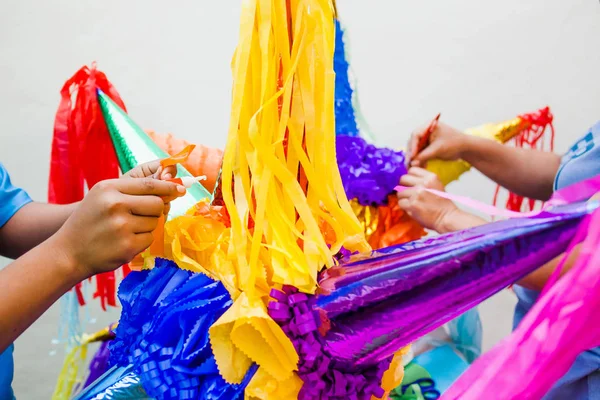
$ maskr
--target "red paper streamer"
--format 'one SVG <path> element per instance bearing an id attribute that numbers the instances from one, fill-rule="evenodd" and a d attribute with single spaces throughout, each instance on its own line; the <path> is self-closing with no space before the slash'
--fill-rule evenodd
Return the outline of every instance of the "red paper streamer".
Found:
<path id="1" fill-rule="evenodd" d="M 518 117 L 527 128 L 512 139 L 515 147 L 543 150 L 545 146 L 545 134 L 549 131 L 550 140 L 549 151 L 553 151 L 554 147 L 554 140 L 555 132 L 553 124 L 553 116 L 548 106 L 535 112 L 521 115 Z M 511 192 L 509 192 L 506 204 L 506 209 L 517 212 L 526 212 L 534 210 L 536 202 L 534 199 L 529 199 Z M 497 186 L 492 204 L 496 207 L 501 187 Z"/>
<path id="2" fill-rule="evenodd" d="M 120 177 L 117 157 L 97 99 L 97 89 L 101 90 L 106 94 L 120 107 L 125 111 L 125 106 L 116 90 L 104 74 L 96 69 L 95 62 L 91 67 L 84 66 L 67 81 L 61 90 L 61 100 L 56 114 L 52 147 L 48 197 L 49 203 L 62 204 L 70 204 L 83 200 L 86 184 L 89 189 L 99 181 Z M 97 288 L 93 298 L 99 298 L 103 309 L 107 306 L 116 306 L 116 285 L 114 271 L 96 275 Z M 75 288 L 80 305 L 86 304 L 81 290 L 81 283 Z"/>

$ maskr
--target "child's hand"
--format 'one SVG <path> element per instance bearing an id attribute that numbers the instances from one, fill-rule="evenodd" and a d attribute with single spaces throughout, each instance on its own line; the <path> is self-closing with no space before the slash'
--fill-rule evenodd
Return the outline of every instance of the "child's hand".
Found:
<path id="1" fill-rule="evenodd" d="M 438 159 L 451 161 L 461 158 L 461 154 L 466 150 L 468 136 L 454 128 L 439 121 L 430 137 L 428 146 L 419 153 L 417 153 L 418 149 L 418 144 L 422 136 L 426 134 L 428 126 L 418 129 L 411 135 L 408 145 L 408 154 L 412 166 L 419 167 L 423 167 L 430 159 Z"/>
<path id="2" fill-rule="evenodd" d="M 102 181 L 95 185 L 55 236 L 54 241 L 76 267 L 82 269 L 87 276 L 116 269 L 121 265 L 130 261 L 138 254 L 150 246 L 153 240 L 152 233 L 157 226 L 159 218 L 163 213 L 165 207 L 164 198 L 174 199 L 185 194 L 185 187 L 173 183 L 150 178 L 140 178 L 138 179 L 119 179 Z"/>
<path id="3" fill-rule="evenodd" d="M 444 187 L 435 174 L 422 168 L 413 167 L 400 179 L 400 185 L 411 188 L 398 193 L 399 200 L 398 204 L 401 209 L 427 229 L 431 229 L 440 232 L 447 218 L 454 214 L 457 208 L 452 201 L 445 199 L 423 190 L 424 188 L 444 191 Z"/>
<path id="4" fill-rule="evenodd" d="M 157 160 L 139 165 L 122 176 L 122 178 L 151 178 L 163 180 L 173 179 L 177 173 L 177 169 L 175 165 L 168 166 L 164 169 L 160 164 L 160 160 Z M 165 203 L 164 214 L 167 215 L 170 209 L 170 202 L 176 198 L 174 197 L 168 197 L 163 199 L 164 203 Z"/>

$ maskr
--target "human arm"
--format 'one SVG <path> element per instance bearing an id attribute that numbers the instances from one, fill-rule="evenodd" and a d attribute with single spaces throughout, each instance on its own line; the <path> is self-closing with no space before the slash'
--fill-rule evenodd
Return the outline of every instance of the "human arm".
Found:
<path id="1" fill-rule="evenodd" d="M 64 205 L 31 202 L 19 209 L 0 229 L 0 256 L 16 259 L 44 241 L 57 232 L 77 207 L 79 203 Z M 164 179 L 172 178 L 176 173 L 176 166 L 168 167 L 163 170 L 160 166 L 160 161 L 156 160 L 139 166 L 126 173 L 122 178 L 137 178 L 152 177 Z"/>
<path id="2" fill-rule="evenodd" d="M 400 184 L 411 188 L 398 193 L 399 206 L 426 228 L 434 230 L 440 233 L 446 233 L 461 230 L 488 223 L 483 219 L 459 209 L 450 201 L 423 190 L 425 188 L 443 191 L 443 186 L 432 172 L 416 167 L 412 167 L 407 174 L 401 178 Z M 564 253 L 517 281 L 517 284 L 531 290 L 541 291 L 564 257 Z M 562 268 L 560 273 L 561 277 L 570 270 L 574 265 L 580 252 L 580 247 L 578 244 L 569 255 Z"/>
<path id="3" fill-rule="evenodd" d="M 431 189 L 444 191 L 444 187 L 435 174 L 419 167 L 411 167 L 408 172 L 401 178 L 400 185 L 410 187 L 398 193 L 399 205 L 405 212 L 427 229 L 433 230 L 439 233 L 446 233 L 459 230 L 467 229 L 475 226 L 482 225 L 488 222 L 481 218 L 460 209 L 451 201 L 440 197 L 423 189 Z"/>
<path id="4" fill-rule="evenodd" d="M 554 259 L 526 276 L 517 282 L 517 284 L 526 288 L 538 291 L 542 290 L 550 277 L 554 272 L 565 256 L 564 253 Z M 575 264 L 580 253 L 580 244 L 574 247 L 572 252 L 568 255 L 562 268 L 560 274 L 561 277 L 571 269 Z"/>
<path id="5" fill-rule="evenodd" d="M 553 192 L 553 183 L 560 164 L 560 156 L 553 153 L 511 147 L 503 145 L 495 141 L 464 134 L 440 121 L 430 137 L 429 144 L 425 149 L 417 154 L 417 143 L 425 132 L 422 128 L 414 132 L 409 142 L 409 154 L 412 166 L 425 166 L 427 161 L 433 159 L 452 160 L 463 159 L 496 183 L 517 194 L 539 200 L 548 200 Z"/>
<path id="6" fill-rule="evenodd" d="M 57 233 L 16 260 L 0 271 L 0 353 L 11 343 L 63 294 L 77 283 L 95 274 L 112 270 L 129 261 L 152 243 L 152 234 L 165 207 L 164 202 L 184 194 L 186 189 L 173 183 L 151 179 L 119 179 L 104 181 L 95 185 Z"/>

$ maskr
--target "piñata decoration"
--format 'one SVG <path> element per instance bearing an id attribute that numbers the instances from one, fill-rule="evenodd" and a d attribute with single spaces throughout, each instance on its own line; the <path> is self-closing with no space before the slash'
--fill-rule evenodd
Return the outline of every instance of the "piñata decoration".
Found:
<path id="1" fill-rule="evenodd" d="M 389 203 L 400 175 L 405 174 L 403 153 L 371 148 L 357 135 L 337 142 L 347 153 L 336 155 L 334 84 L 334 6 L 329 0 L 246 0 L 242 9 L 240 39 L 232 64 L 234 80 L 229 136 L 214 196 L 192 197 L 164 224 L 164 256 L 150 250 L 142 255 L 149 270 L 131 272 L 118 289 L 124 311 L 110 347 L 111 369 L 79 395 L 81 400 L 111 396 L 118 399 L 132 392 L 161 399 L 187 398 L 312 399 L 385 399 L 403 378 L 403 356 L 411 342 L 448 322 L 564 251 L 584 219 L 598 207 L 598 203 L 581 203 L 577 196 L 548 207 L 541 213 L 372 251 L 355 206 L 370 207 L 380 219 L 382 207 L 395 207 Z M 116 104 L 99 91 L 100 104 L 121 164 L 136 164 L 133 147 L 159 148 Z M 412 381 L 400 395 L 423 387 Z M 176 153 L 170 162 L 186 162 Z M 335 166 L 339 162 L 346 179 Z M 348 201 L 346 190 L 356 197 Z M 374 182 L 371 191 L 364 181 Z M 353 149 L 363 149 L 352 158 Z"/>

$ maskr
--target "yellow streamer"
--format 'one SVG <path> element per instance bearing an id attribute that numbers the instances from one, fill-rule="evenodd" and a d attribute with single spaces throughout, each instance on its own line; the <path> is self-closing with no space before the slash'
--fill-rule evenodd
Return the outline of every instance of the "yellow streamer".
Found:
<path id="1" fill-rule="evenodd" d="M 84 366 L 87 359 L 87 355 L 88 345 L 95 342 L 110 340 L 110 326 L 90 335 L 83 335 L 79 344 L 75 346 L 68 352 L 59 375 L 52 400 L 66 400 L 71 399 L 74 385 L 83 383 L 84 378 L 81 374 L 81 370 Z M 113 329 L 117 326 L 114 324 Z"/>
<path id="2" fill-rule="evenodd" d="M 345 195 L 335 158 L 333 50 L 334 46 L 333 8 L 330 0 L 244 0 L 242 8 L 240 38 L 232 63 L 234 80 L 230 126 L 222 170 L 222 195 L 229 217 L 228 224 L 210 224 L 197 215 L 181 217 L 167 224 L 165 229 L 173 257 L 180 266 L 205 273 L 223 281 L 234 299 L 234 305 L 210 328 L 210 339 L 220 371 L 229 382 L 240 382 L 251 362 L 259 363 L 261 373 L 278 382 L 275 386 L 293 379 L 298 357 L 291 342 L 266 311 L 269 290 L 276 285 L 290 284 L 307 293 L 314 293 L 318 271 L 334 264 L 334 256 L 342 246 L 352 251 L 370 251 L 359 223 Z"/>
<path id="3" fill-rule="evenodd" d="M 524 130 L 530 128 L 529 124 L 517 117 L 506 122 L 495 124 L 487 124 L 466 130 L 464 133 L 486 139 L 494 140 L 500 143 L 505 143 L 520 133 Z M 427 169 L 437 175 L 442 183 L 446 185 L 453 181 L 458 179 L 463 173 L 469 171 L 471 167 L 470 164 L 463 160 L 450 161 L 438 160 L 432 160 L 427 162 Z"/>
<path id="4" fill-rule="evenodd" d="M 240 382 L 253 361 L 260 365 L 268 375 L 279 381 L 290 380 L 298 362 L 298 356 L 290 340 L 281 329 L 277 323 L 270 318 L 262 301 L 248 298 L 243 292 L 230 309 L 210 328 L 210 339 L 213 352 L 218 363 L 220 373 L 227 381 Z"/>
<path id="5" fill-rule="evenodd" d="M 263 400 L 279 400 L 296 399 L 303 384 L 300 378 L 295 374 L 288 379 L 280 382 L 273 380 L 269 374 L 265 372 L 264 368 L 259 368 L 249 383 L 245 390 L 245 400 L 252 400 L 258 399 Z"/>

